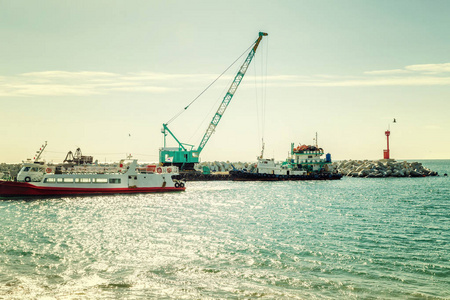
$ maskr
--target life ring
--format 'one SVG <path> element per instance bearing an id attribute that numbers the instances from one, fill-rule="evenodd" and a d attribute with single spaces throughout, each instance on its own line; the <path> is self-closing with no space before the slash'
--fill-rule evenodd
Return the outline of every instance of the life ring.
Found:
<path id="1" fill-rule="evenodd" d="M 160 167 L 157 168 L 157 173 L 160 173 L 158 174 L 162 173 L 162 168 Z"/>
<path id="2" fill-rule="evenodd" d="M 30 182 L 31 180 L 32 179 L 28 176 L 27 177 L 26 176 L 24 180 L 26 181 L 24 182 Z"/>
<path id="3" fill-rule="evenodd" d="M 177 181 L 175 184 L 175 188 L 179 188 L 180 186 L 180 185 Z"/>
<path id="4" fill-rule="evenodd" d="M 51 173 L 52 171 L 52 169 L 51 168 L 47 168 L 46 171 L 46 173 Z"/>
<path id="5" fill-rule="evenodd" d="M 172 172 L 172 169 L 171 168 L 167 168 L 167 172 L 170 173 Z"/>

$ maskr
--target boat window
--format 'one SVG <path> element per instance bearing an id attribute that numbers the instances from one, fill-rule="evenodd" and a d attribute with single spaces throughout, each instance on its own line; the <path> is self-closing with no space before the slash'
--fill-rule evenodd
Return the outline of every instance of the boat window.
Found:
<path id="1" fill-rule="evenodd" d="M 78 183 L 90 183 L 91 181 L 91 179 L 89 178 L 75 178 L 75 182 Z"/>
<path id="2" fill-rule="evenodd" d="M 120 184 L 121 183 L 121 179 L 119 178 L 110 178 L 109 180 L 109 184 L 110 183 Z"/>
<path id="3" fill-rule="evenodd" d="M 74 178 L 65 178 L 62 180 L 66 183 L 73 183 L 74 182 Z"/>
<path id="4" fill-rule="evenodd" d="M 24 172 L 28 172 L 30 169 L 30 167 L 25 167 L 21 170 Z"/>
<path id="5" fill-rule="evenodd" d="M 48 183 L 46 182 L 50 183 L 54 183 L 55 182 L 55 178 L 45 178 L 44 181 L 44 183 Z"/>
<path id="6" fill-rule="evenodd" d="M 56 178 L 56 181 L 59 183 L 63 182 L 63 178 Z"/>
<path id="7" fill-rule="evenodd" d="M 30 171 L 33 172 L 38 172 L 39 169 L 36 167 L 32 167 Z"/>
<path id="8" fill-rule="evenodd" d="M 106 178 L 93 178 L 92 181 L 94 183 L 107 183 L 108 181 L 108 179 Z"/>

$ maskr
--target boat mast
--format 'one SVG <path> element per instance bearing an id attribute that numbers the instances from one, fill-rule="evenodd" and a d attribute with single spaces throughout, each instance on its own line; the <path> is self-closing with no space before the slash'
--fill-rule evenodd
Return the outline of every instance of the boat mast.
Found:
<path id="1" fill-rule="evenodd" d="M 259 158 L 262 159 L 263 159 L 264 150 L 265 144 L 263 138 L 262 141 L 262 147 L 261 154 Z"/>
<path id="2" fill-rule="evenodd" d="M 40 147 L 42 148 L 38 149 L 40 150 L 36 152 L 37 154 L 38 155 L 34 158 L 35 162 L 38 162 L 40 157 L 42 154 L 47 145 L 47 141 L 45 141 L 45 144 Z"/>

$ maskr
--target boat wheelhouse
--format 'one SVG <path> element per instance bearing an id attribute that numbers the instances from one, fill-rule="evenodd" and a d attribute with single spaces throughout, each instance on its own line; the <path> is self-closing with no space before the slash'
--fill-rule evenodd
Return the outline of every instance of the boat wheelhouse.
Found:
<path id="1" fill-rule="evenodd" d="M 293 169 L 306 171 L 308 173 L 312 173 L 329 172 L 333 171 L 332 168 L 331 154 L 327 153 L 324 158 L 321 157 L 325 154 L 323 149 L 313 145 L 300 145 L 294 148 L 294 143 L 291 143 L 291 147 L 290 156 L 282 165 L 287 166 Z"/>

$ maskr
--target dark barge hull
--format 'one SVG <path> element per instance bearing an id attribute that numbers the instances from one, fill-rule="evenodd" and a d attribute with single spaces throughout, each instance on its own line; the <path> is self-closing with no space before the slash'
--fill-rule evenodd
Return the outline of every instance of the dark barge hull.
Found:
<path id="1" fill-rule="evenodd" d="M 174 174 L 172 177 L 174 179 L 190 181 L 224 181 L 231 180 L 231 179 L 229 174 L 203 174 L 199 172 L 183 172 L 175 176 Z"/>
<path id="2" fill-rule="evenodd" d="M 270 174 L 252 173 L 238 170 L 234 170 L 229 172 L 230 179 L 234 181 L 290 181 L 313 180 L 338 180 L 342 178 L 343 174 L 331 173 L 322 173 L 306 175 L 278 175 Z"/>

